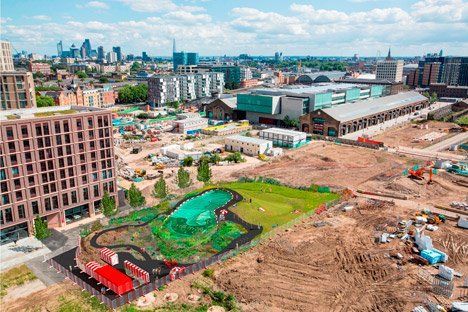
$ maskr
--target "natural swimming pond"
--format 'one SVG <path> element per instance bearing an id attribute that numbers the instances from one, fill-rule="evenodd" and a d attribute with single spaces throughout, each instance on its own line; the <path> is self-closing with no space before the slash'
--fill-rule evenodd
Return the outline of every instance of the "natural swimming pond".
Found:
<path id="1" fill-rule="evenodd" d="M 220 189 L 216 189 L 214 190 L 207 191 L 201 194 L 188 199 L 179 206 L 169 218 L 172 219 L 184 219 L 185 224 L 192 227 L 200 227 L 208 225 L 215 222 L 215 210 L 227 204 L 232 198 L 232 193 L 228 191 Z"/>

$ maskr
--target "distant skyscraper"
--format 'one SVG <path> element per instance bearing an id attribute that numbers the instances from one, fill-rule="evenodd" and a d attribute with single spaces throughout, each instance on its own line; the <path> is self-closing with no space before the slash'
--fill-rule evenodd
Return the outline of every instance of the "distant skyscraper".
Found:
<path id="1" fill-rule="evenodd" d="M 441 49 L 439 53 L 439 57 L 442 57 L 443 55 L 443 50 Z"/>
<path id="2" fill-rule="evenodd" d="M 192 52 L 188 52 L 187 55 L 187 63 L 183 65 L 198 65 L 199 61 L 199 54 L 197 53 Z"/>
<path id="3" fill-rule="evenodd" d="M 80 54 L 82 59 L 86 59 L 88 55 L 87 53 L 85 44 L 83 43 L 80 49 Z"/>
<path id="4" fill-rule="evenodd" d="M 282 52 L 275 52 L 275 62 L 280 62 L 284 59 L 283 58 Z"/>
<path id="5" fill-rule="evenodd" d="M 57 44 L 57 56 L 60 57 L 62 56 L 63 50 L 63 45 L 62 41 L 59 41 Z"/>
<path id="6" fill-rule="evenodd" d="M 181 65 L 187 65 L 187 53 L 183 52 L 174 52 L 173 55 L 173 69 L 174 73 L 176 71 L 178 66 Z"/>
<path id="7" fill-rule="evenodd" d="M 84 46 L 86 51 L 86 55 L 89 57 L 91 54 L 91 50 L 92 50 L 91 46 L 90 41 L 89 39 L 85 39 L 83 43 Z"/>
<path id="8" fill-rule="evenodd" d="M 176 42 L 174 37 L 173 42 L 173 53 L 177 52 L 176 47 Z"/>
<path id="9" fill-rule="evenodd" d="M 73 44 L 72 45 L 70 48 L 70 57 L 75 58 L 79 58 L 80 56 L 80 49 L 78 48 Z"/>
<path id="10" fill-rule="evenodd" d="M 118 47 L 114 47 L 112 48 L 113 52 L 115 52 L 117 57 L 117 61 L 122 61 L 122 58 L 121 47 L 117 46 Z"/>
<path id="11" fill-rule="evenodd" d="M 97 55 L 98 60 L 104 60 L 105 58 L 105 54 L 103 46 L 99 46 L 97 51 L 98 57 Z"/>
<path id="12" fill-rule="evenodd" d="M 386 60 L 389 60 L 387 61 L 392 60 L 391 54 L 391 50 L 389 47 L 387 58 L 386 56 Z"/>
<path id="13" fill-rule="evenodd" d="M 147 52 L 142 52 L 142 60 L 145 61 L 149 61 L 150 59 L 147 54 Z"/>
<path id="14" fill-rule="evenodd" d="M 107 60 L 109 63 L 113 63 L 117 62 L 117 53 L 113 51 L 107 53 Z"/>

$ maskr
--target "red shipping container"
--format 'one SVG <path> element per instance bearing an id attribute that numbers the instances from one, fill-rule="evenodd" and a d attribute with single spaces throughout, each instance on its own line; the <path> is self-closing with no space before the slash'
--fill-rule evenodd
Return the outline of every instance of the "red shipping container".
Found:
<path id="1" fill-rule="evenodd" d="M 117 294 L 121 295 L 133 289 L 133 284 L 132 279 L 125 274 L 120 271 L 109 265 L 105 265 L 95 270 L 96 277 L 101 283 L 110 289 Z"/>

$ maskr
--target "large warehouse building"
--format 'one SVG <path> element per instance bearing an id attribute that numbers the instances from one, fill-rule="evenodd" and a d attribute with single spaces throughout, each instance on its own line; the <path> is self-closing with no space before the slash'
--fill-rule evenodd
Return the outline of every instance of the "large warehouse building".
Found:
<path id="1" fill-rule="evenodd" d="M 321 135 L 334 136 L 336 137 L 345 135 L 404 115 L 410 114 L 429 105 L 428 99 L 417 92 L 406 92 L 385 97 L 369 99 L 353 103 L 345 104 L 315 111 L 305 115 L 300 118 L 302 131 Z"/>

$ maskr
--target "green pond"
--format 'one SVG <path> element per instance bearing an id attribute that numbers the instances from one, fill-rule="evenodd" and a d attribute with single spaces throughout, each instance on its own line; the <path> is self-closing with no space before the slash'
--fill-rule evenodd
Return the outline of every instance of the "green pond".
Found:
<path id="1" fill-rule="evenodd" d="M 170 217 L 172 219 L 178 218 L 179 219 L 185 219 L 185 224 L 189 226 L 196 227 L 204 226 L 210 224 L 215 218 L 214 211 L 228 203 L 232 198 L 232 194 L 227 191 L 219 189 L 211 190 L 191 198 L 182 203 L 174 212 Z"/>

